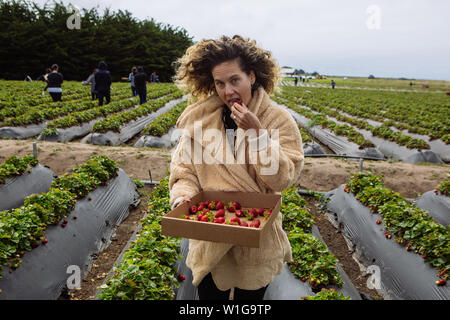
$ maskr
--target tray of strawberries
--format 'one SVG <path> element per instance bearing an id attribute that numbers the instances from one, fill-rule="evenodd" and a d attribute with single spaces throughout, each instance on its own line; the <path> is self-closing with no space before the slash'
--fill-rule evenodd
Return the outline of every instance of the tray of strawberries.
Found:
<path id="1" fill-rule="evenodd" d="M 228 243 L 251 247 L 260 247 L 263 235 L 269 228 L 281 208 L 281 195 L 273 194 L 248 193 L 238 192 L 204 191 L 192 197 L 191 203 L 183 203 L 171 211 L 162 218 L 162 233 L 166 235 L 201 240 Z"/>

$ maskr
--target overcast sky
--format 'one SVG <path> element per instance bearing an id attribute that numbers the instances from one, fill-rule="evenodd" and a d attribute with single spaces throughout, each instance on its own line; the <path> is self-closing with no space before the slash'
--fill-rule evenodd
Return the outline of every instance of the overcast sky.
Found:
<path id="1" fill-rule="evenodd" d="M 322 74 L 331 75 L 367 76 L 372 73 L 375 77 L 404 77 L 422 79 L 435 79 L 450 80 L 450 0 L 444 0 L 281 0 L 190 0 L 74 0 L 70 1 L 62 0 L 66 4 L 71 3 L 80 8 L 98 7 L 101 14 L 106 6 L 115 11 L 119 9 L 130 11 L 138 20 L 154 18 L 158 22 L 184 28 L 195 41 L 205 38 L 217 38 L 223 34 L 231 36 L 237 34 L 254 39 L 264 48 L 271 51 L 281 66 L 288 66 L 310 72 L 316 71 Z M 43 5 L 45 0 L 33 1 Z"/>

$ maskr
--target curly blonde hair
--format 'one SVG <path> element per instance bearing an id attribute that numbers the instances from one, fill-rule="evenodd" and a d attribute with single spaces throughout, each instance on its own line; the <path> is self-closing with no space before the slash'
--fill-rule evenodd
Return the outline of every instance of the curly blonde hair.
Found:
<path id="1" fill-rule="evenodd" d="M 223 36 L 217 40 L 203 40 L 188 48 L 184 55 L 176 61 L 177 71 L 174 77 L 174 82 L 179 86 L 189 92 L 194 99 L 199 99 L 210 95 L 216 93 L 214 81 L 212 74 L 212 69 L 220 63 L 232 60 L 237 59 L 241 69 L 249 75 L 251 70 L 255 72 L 256 80 L 252 91 L 261 85 L 268 94 L 277 89 L 280 76 L 280 69 L 278 65 L 270 52 L 259 47 L 254 40 L 246 39 L 238 35 L 231 37 Z"/>

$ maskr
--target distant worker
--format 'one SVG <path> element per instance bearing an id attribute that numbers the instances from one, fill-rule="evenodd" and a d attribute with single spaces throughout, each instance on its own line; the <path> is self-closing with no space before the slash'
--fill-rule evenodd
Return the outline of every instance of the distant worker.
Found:
<path id="1" fill-rule="evenodd" d="M 104 61 L 100 61 L 98 67 L 99 70 L 95 73 L 95 90 L 99 100 L 99 106 L 103 106 L 103 99 L 106 98 L 106 104 L 109 104 L 111 99 L 110 96 L 111 85 L 112 81 L 110 72 L 107 69 L 107 65 Z"/>
<path id="2" fill-rule="evenodd" d="M 333 80 L 331 80 L 331 85 L 333 90 L 335 87 L 335 81 Z"/>
<path id="3" fill-rule="evenodd" d="M 50 68 L 46 68 L 44 71 L 44 74 L 40 75 L 36 80 L 38 81 L 42 81 L 46 83 L 46 85 L 43 91 L 42 92 L 42 96 L 44 96 L 46 91 L 48 87 L 48 75 L 50 74 L 51 70 Z"/>
<path id="4" fill-rule="evenodd" d="M 48 74 L 50 74 L 51 70 L 50 68 L 46 68 L 44 71 L 44 74 L 41 75 L 35 80 L 40 81 L 47 82 L 48 80 Z"/>
<path id="5" fill-rule="evenodd" d="M 90 75 L 87 80 L 82 82 L 82 85 L 87 85 L 91 84 L 91 93 L 92 101 L 96 100 L 97 97 L 95 89 L 95 74 L 98 70 L 97 68 L 93 70 L 93 71 Z"/>
<path id="6" fill-rule="evenodd" d="M 155 82 L 156 73 L 154 72 L 153 71 L 149 77 L 149 80 L 147 80 L 151 83 Z"/>
<path id="7" fill-rule="evenodd" d="M 129 75 L 128 80 L 131 84 L 132 95 L 133 97 L 137 96 L 137 91 L 135 85 L 134 78 L 137 72 L 137 70 L 136 66 L 133 66 Z"/>
<path id="8" fill-rule="evenodd" d="M 144 71 L 143 67 L 142 66 L 138 66 L 137 68 L 137 72 L 134 78 L 134 81 L 136 89 L 140 99 L 139 105 L 140 103 L 140 105 L 146 102 L 147 100 L 146 95 L 147 97 L 147 91 L 146 84 L 148 76 L 147 75 Z"/>
<path id="9" fill-rule="evenodd" d="M 297 86 L 298 81 L 298 77 L 295 77 L 294 83 L 295 81 L 295 86 Z"/>
<path id="10" fill-rule="evenodd" d="M 48 88 L 47 90 L 51 96 L 54 102 L 55 101 L 61 101 L 62 95 L 62 90 L 61 85 L 63 82 L 63 75 L 58 71 L 60 67 L 56 64 L 51 65 L 51 72 L 47 77 L 47 81 L 48 83 L 46 88 Z"/>

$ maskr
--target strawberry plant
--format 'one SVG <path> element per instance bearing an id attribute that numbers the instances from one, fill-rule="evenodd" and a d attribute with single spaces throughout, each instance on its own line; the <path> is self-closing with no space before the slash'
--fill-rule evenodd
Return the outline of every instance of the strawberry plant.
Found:
<path id="1" fill-rule="evenodd" d="M 16 156 L 12 156 L 6 160 L 0 166 L 0 184 L 5 183 L 5 179 L 11 176 L 24 174 L 29 166 L 33 167 L 37 165 L 39 161 L 32 156 L 25 156 L 21 158 L 17 158 Z"/>
<path id="2" fill-rule="evenodd" d="M 187 100 L 178 104 L 174 107 L 167 113 L 161 115 L 154 120 L 146 127 L 144 129 L 141 134 L 143 134 L 161 137 L 162 136 L 169 131 L 169 129 L 175 125 L 178 118 L 187 106 Z"/>
<path id="3" fill-rule="evenodd" d="M 305 209 L 306 203 L 305 199 L 297 195 L 295 186 L 292 186 L 282 192 L 282 207 L 281 212 L 283 219 L 283 229 L 287 231 L 288 238 L 291 244 L 293 261 L 288 264 L 290 269 L 297 277 L 303 281 L 308 281 L 312 287 L 316 289 L 332 284 L 342 286 L 342 279 L 336 267 L 337 259 L 329 252 L 327 247 L 317 238 L 310 234 L 312 225 L 315 223 L 311 214 Z"/>
<path id="4" fill-rule="evenodd" d="M 381 180 L 381 176 L 373 176 L 369 174 L 363 174 L 359 173 L 352 176 L 349 180 L 346 185 L 347 192 L 352 192 L 359 201 L 362 201 L 365 206 L 370 205 L 372 211 L 379 213 L 382 217 L 382 223 L 387 231 L 387 235 L 393 234 L 396 241 L 400 244 L 406 244 L 406 250 L 413 250 L 421 255 L 425 262 L 430 264 L 442 273 L 441 277 L 445 280 L 449 277 L 446 271 L 450 269 L 450 231 L 444 226 L 435 222 L 432 217 L 428 215 L 426 211 L 411 204 L 399 194 L 384 187 Z"/>
<path id="5" fill-rule="evenodd" d="M 333 284 L 340 286 L 342 285 L 342 280 L 339 273 L 336 268 L 337 260 L 334 256 L 330 254 L 327 247 L 319 239 L 308 233 L 304 233 L 302 229 L 295 227 L 288 232 L 288 238 L 291 244 L 292 249 L 293 261 L 289 263 L 290 270 L 301 279 L 306 279 L 313 287 L 318 288 Z"/>
<path id="6" fill-rule="evenodd" d="M 450 197 L 450 180 L 444 180 L 443 182 L 439 184 L 435 191 L 436 194 L 440 193 L 440 194 L 445 196 Z"/>
<path id="7" fill-rule="evenodd" d="M 112 131 L 119 132 L 121 126 L 148 114 L 156 111 L 162 107 L 168 102 L 174 99 L 180 98 L 183 94 L 181 90 L 177 90 L 172 93 L 160 99 L 152 101 L 149 101 L 131 110 L 128 110 L 124 112 L 111 115 L 106 118 L 95 123 L 91 131 L 96 132 L 104 133 L 108 131 Z"/>
<path id="8" fill-rule="evenodd" d="M 101 300 L 171 300 L 175 298 L 174 291 L 179 285 L 175 263 L 178 259 L 182 257 L 179 253 L 179 239 L 165 236 L 161 234 L 161 217 L 170 211 L 168 180 L 168 176 L 164 179 L 160 180 L 160 184 L 156 187 L 150 196 L 148 206 L 149 214 L 141 221 L 142 227 L 137 238 L 126 251 L 122 260 L 117 268 L 116 266 L 114 275 L 107 280 L 105 284 L 100 287 L 102 291 L 98 297 Z"/>
<path id="9" fill-rule="evenodd" d="M 302 300 L 350 300 L 350 298 L 345 296 L 341 293 L 334 289 L 327 289 L 323 288 L 320 292 L 313 296 L 310 296 L 302 297 Z"/>
<path id="10" fill-rule="evenodd" d="M 102 184 L 104 177 L 112 178 L 116 176 L 118 169 L 113 161 L 104 156 L 96 156 L 89 159 L 86 163 L 75 168 L 76 172 L 71 175 L 64 175 L 54 180 L 48 192 L 40 194 L 35 194 L 26 198 L 22 207 L 10 211 L 0 211 L 0 265 L 8 265 L 13 269 L 18 267 L 22 261 L 21 256 L 26 252 L 40 245 L 40 241 L 46 242 L 43 236 L 48 225 L 57 224 L 64 217 L 68 215 L 76 204 L 76 199 L 81 198 L 89 192 L 94 190 L 97 186 Z"/>

